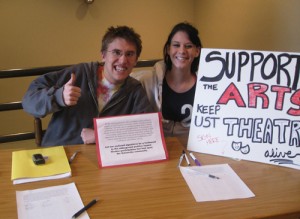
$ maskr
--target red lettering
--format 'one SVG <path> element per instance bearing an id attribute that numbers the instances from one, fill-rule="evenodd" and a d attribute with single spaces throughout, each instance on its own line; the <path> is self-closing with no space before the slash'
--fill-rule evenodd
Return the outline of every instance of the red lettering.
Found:
<path id="1" fill-rule="evenodd" d="M 250 83 L 246 86 L 248 86 L 248 108 L 257 108 L 258 100 L 261 99 L 262 107 L 264 109 L 268 109 L 270 104 L 268 93 L 269 85 L 261 83 Z M 227 104 L 231 100 L 235 101 L 236 105 L 239 107 L 247 107 L 239 90 L 234 83 L 230 83 L 221 96 L 217 102 L 217 104 Z M 288 101 L 285 101 L 285 97 L 287 93 L 291 93 L 292 89 L 288 87 L 279 86 L 277 85 L 272 85 L 270 91 L 276 94 L 276 98 L 274 101 L 274 106 L 275 110 L 283 110 L 284 105 Z M 290 102 L 299 107 L 291 107 L 287 110 L 287 114 L 293 116 L 300 116 L 300 88 L 294 93 L 290 96 Z M 272 101 L 274 99 L 272 96 Z"/>
<path id="2" fill-rule="evenodd" d="M 226 104 L 230 101 L 228 100 L 234 100 L 236 103 L 238 107 L 245 107 L 246 105 L 238 89 L 237 88 L 234 84 L 235 83 L 231 83 L 226 89 L 222 95 L 221 96 L 217 103 L 220 104 Z"/>
<path id="3" fill-rule="evenodd" d="M 276 92 L 278 94 L 276 95 L 275 108 L 277 110 L 282 110 L 283 108 L 284 99 L 285 93 L 289 93 L 291 92 L 291 88 L 279 86 L 272 86 L 271 89 L 272 92 Z"/>
<path id="4" fill-rule="evenodd" d="M 300 90 L 297 90 L 291 97 L 291 103 L 296 104 L 294 105 L 300 106 Z M 295 116 L 300 116 L 300 107 L 299 109 L 291 108 L 286 112 L 290 115 Z"/>
<path id="5" fill-rule="evenodd" d="M 257 99 L 259 96 L 262 100 L 262 108 L 268 108 L 269 104 L 269 99 L 267 95 L 265 93 L 268 89 L 268 85 L 259 83 L 250 83 L 252 84 L 248 84 L 249 106 L 251 108 L 256 108 L 257 106 Z"/>

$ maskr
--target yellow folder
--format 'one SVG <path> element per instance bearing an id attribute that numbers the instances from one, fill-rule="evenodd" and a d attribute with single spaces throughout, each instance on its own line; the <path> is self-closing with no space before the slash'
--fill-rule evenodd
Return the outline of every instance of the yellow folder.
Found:
<path id="1" fill-rule="evenodd" d="M 16 184 L 36 181 L 70 177 L 71 175 L 71 169 L 63 146 L 55 146 L 57 147 L 42 148 L 38 149 L 28 150 L 14 151 L 12 154 L 12 166 L 11 179 L 15 185 Z M 45 157 L 47 157 L 45 164 L 37 165 L 33 162 L 32 155 L 34 154 L 41 154 Z"/>

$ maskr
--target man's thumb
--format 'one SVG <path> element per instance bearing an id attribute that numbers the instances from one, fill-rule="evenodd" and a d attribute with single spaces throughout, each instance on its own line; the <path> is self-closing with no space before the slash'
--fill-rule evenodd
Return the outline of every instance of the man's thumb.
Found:
<path id="1" fill-rule="evenodd" d="M 72 73 L 71 76 L 70 80 L 67 82 L 67 84 L 74 85 L 76 80 L 76 77 L 74 73 Z"/>

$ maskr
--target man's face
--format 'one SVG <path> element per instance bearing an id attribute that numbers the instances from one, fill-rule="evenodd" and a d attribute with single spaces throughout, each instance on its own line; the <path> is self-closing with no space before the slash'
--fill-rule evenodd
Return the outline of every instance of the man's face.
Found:
<path id="1" fill-rule="evenodd" d="M 102 54 L 102 59 L 104 63 L 105 61 L 104 68 L 104 73 L 103 71 L 104 76 L 110 83 L 115 84 L 120 84 L 124 82 L 124 81 L 132 71 L 137 62 L 136 48 L 134 44 L 127 42 L 125 39 L 121 38 L 117 38 L 109 44 L 107 48 L 107 51 L 103 51 Z"/>

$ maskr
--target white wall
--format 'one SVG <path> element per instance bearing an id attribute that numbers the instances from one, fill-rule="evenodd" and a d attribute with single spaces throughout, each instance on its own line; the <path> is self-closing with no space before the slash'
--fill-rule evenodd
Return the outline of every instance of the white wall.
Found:
<path id="1" fill-rule="evenodd" d="M 196 5 L 195 22 L 201 33 L 205 47 L 216 48 L 241 49 L 276 51 L 300 52 L 300 27 L 299 23 L 300 19 L 300 0 L 210 0 L 195 0 Z"/>

